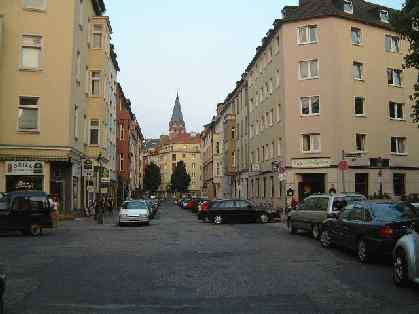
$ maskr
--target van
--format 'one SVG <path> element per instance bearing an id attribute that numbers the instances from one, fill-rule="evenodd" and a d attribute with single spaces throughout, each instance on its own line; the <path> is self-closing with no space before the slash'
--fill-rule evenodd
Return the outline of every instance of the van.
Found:
<path id="1" fill-rule="evenodd" d="M 20 231 L 26 235 L 38 236 L 41 235 L 44 228 L 53 228 L 53 223 L 51 215 L 52 210 L 47 194 L 43 192 L 21 191 L 23 192 L 15 192 L 7 193 L 4 198 L 0 198 L 0 231 Z"/>

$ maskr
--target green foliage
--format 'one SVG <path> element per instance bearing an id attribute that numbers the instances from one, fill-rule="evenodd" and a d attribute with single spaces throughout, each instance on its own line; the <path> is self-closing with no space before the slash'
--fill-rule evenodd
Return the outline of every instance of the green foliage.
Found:
<path id="1" fill-rule="evenodd" d="M 171 177 L 171 190 L 176 192 L 185 193 L 187 192 L 191 181 L 190 175 L 187 173 L 185 164 L 183 161 L 179 161 L 176 166 L 175 170 Z"/>
<path id="2" fill-rule="evenodd" d="M 157 191 L 161 183 L 161 174 L 160 167 L 155 164 L 152 161 L 150 164 L 146 166 L 144 176 L 144 189 L 153 193 Z"/>
<path id="3" fill-rule="evenodd" d="M 395 28 L 396 32 L 400 33 L 402 38 L 408 41 L 410 45 L 409 53 L 406 55 L 404 68 L 414 68 L 419 69 L 419 0 L 406 0 L 401 11 L 395 13 L 392 20 L 392 24 Z M 412 117 L 415 122 L 419 123 L 419 82 L 415 84 L 415 91 L 411 99 L 414 101 Z"/>

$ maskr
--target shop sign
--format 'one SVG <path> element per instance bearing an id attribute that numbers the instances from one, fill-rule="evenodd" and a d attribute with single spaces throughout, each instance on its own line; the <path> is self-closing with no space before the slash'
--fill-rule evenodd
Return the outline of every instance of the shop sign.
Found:
<path id="1" fill-rule="evenodd" d="M 332 160 L 323 158 L 321 159 L 296 159 L 292 160 L 292 167 L 295 168 L 326 168 L 331 166 L 331 161 Z"/>
<path id="2" fill-rule="evenodd" d="M 24 176 L 33 175 L 38 175 L 42 176 L 43 175 L 44 163 L 39 161 L 7 161 L 6 164 L 6 175 L 26 175 Z"/>
<path id="3" fill-rule="evenodd" d="M 83 176 L 86 177 L 93 177 L 94 175 L 94 171 L 93 162 L 90 160 L 84 160 L 83 163 Z"/>

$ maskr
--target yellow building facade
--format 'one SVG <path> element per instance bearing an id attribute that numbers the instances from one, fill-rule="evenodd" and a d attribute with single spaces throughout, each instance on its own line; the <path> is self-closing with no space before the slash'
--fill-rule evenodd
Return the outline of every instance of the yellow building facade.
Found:
<path id="1" fill-rule="evenodd" d="M 29 1 L 1 0 L 0 5 L 0 141 L 0 191 L 9 191 L 23 188 L 40 190 L 59 196 L 61 209 L 67 211 L 80 207 L 85 202 L 82 190 L 82 160 L 86 157 L 85 153 L 88 142 L 88 118 L 91 111 L 88 90 L 90 78 L 87 74 L 93 57 L 89 55 L 89 47 L 93 38 L 91 24 L 98 16 L 101 21 L 105 8 L 103 0 Z"/>

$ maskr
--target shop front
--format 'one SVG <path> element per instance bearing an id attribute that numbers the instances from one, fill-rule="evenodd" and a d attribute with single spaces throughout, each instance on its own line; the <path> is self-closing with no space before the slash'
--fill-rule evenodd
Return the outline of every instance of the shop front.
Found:
<path id="1" fill-rule="evenodd" d="M 45 166 L 43 161 L 5 161 L 5 174 L 6 188 L 5 192 L 20 191 L 24 190 L 43 191 L 44 189 L 44 170 Z"/>

